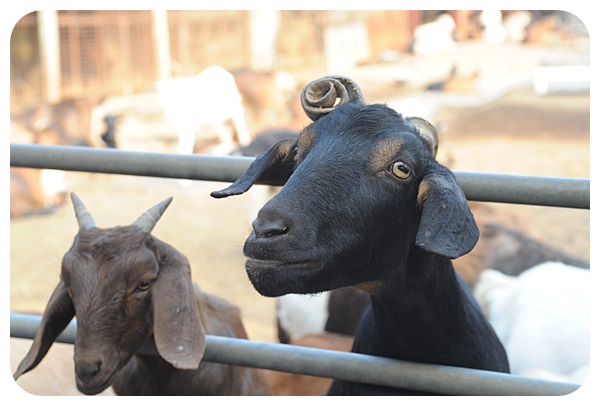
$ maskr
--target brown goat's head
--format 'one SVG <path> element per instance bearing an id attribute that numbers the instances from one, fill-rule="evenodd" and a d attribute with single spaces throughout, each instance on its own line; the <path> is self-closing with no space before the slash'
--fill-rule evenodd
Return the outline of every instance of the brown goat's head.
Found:
<path id="1" fill-rule="evenodd" d="M 244 193 L 255 183 L 283 186 L 280 192 L 263 206 L 253 224 L 253 231 L 245 242 L 244 252 L 247 257 L 246 270 L 255 288 L 264 296 L 278 296 L 290 293 L 313 293 L 382 280 L 403 267 L 413 249 L 435 254 L 445 258 L 455 258 L 471 251 L 478 238 L 478 230 L 463 193 L 450 170 L 435 161 L 438 144 L 437 134 L 433 126 L 422 118 L 404 117 L 385 105 L 377 104 L 367 105 L 358 85 L 346 77 L 327 77 L 310 83 L 302 93 L 302 103 L 306 113 L 314 122 L 302 131 L 297 140 L 282 141 L 257 158 L 240 178 L 226 189 L 211 194 L 218 198 Z"/>
<path id="2" fill-rule="evenodd" d="M 172 247 L 149 234 L 172 199 L 167 199 L 147 211 L 131 225 L 102 229 L 97 227 L 91 215 L 77 196 L 71 194 L 80 229 L 70 249 L 63 257 L 60 282 L 56 288 L 44 312 L 41 323 L 30 350 L 14 374 L 15 379 L 33 368 L 41 361 L 56 338 L 73 317 L 77 316 L 77 332 L 74 351 L 75 370 L 77 387 L 83 394 L 97 394 L 111 385 L 114 378 L 142 345 L 153 336 L 159 355 L 174 367 L 180 369 L 196 369 L 203 355 L 205 344 L 205 334 L 197 312 L 189 265 L 187 259 Z"/>

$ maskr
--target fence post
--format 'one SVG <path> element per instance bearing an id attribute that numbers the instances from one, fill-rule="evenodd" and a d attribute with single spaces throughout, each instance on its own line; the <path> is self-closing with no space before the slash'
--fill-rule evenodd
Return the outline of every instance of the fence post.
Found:
<path id="1" fill-rule="evenodd" d="M 152 21 L 153 25 L 152 30 L 154 38 L 154 44 L 156 55 L 156 60 L 158 76 L 158 79 L 165 79 L 171 77 L 171 54 L 169 30 L 168 11 L 164 10 L 152 10 Z"/>
<path id="2" fill-rule="evenodd" d="M 38 30 L 38 35 L 40 47 L 41 66 L 45 80 L 46 88 L 46 97 L 49 102 L 57 102 L 61 97 L 60 53 L 60 42 L 59 35 L 58 10 L 37 10 Z"/>
<path id="3" fill-rule="evenodd" d="M 265 70 L 269 71 L 273 69 L 277 66 L 276 55 L 276 44 L 280 23 L 280 10 L 262 10 L 251 10 L 249 13 L 250 39 L 251 53 L 251 68 L 258 70 Z"/>

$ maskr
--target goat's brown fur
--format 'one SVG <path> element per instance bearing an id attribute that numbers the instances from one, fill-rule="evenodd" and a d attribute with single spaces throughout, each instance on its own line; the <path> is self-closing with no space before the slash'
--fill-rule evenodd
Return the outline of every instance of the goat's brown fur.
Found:
<path id="1" fill-rule="evenodd" d="M 73 197 L 80 228 L 72 246 L 63 258 L 61 279 L 47 306 L 30 350 L 14 374 L 14 379 L 34 368 L 41 361 L 56 338 L 73 317 L 77 315 L 77 334 L 74 351 L 75 370 L 78 389 L 84 394 L 98 394 L 112 384 L 115 392 L 120 395 L 263 395 L 268 393 L 260 371 L 250 368 L 201 362 L 204 351 L 206 334 L 243 338 L 247 338 L 239 309 L 223 300 L 203 292 L 192 283 L 190 267 L 187 258 L 173 247 L 152 236 L 150 231 L 170 201 L 164 201 L 140 217 L 133 225 L 103 229 L 96 227 L 90 215 L 77 198 Z M 155 344 L 158 354 L 137 353 L 139 348 L 148 343 Z M 160 206 L 159 214 L 146 215 Z M 151 225 L 142 225 L 150 217 Z"/>
<path id="2" fill-rule="evenodd" d="M 10 170 L 10 218 L 16 218 L 36 214 L 43 214 L 48 212 L 57 207 L 62 206 L 66 199 L 66 194 L 60 193 L 53 195 L 48 195 L 44 190 L 42 183 L 42 169 L 30 168 L 12 167 Z"/>
<path id="3" fill-rule="evenodd" d="M 100 105 L 100 100 L 84 98 L 68 98 L 52 104 L 43 103 L 28 110 L 20 119 L 34 135 L 33 142 L 37 144 L 56 145 L 81 145 L 97 147 L 105 146 L 99 138 L 101 123 L 96 121 L 95 110 Z"/>
<path id="4" fill-rule="evenodd" d="M 102 147 L 106 146 L 100 138 L 100 133 L 104 125 L 100 120 L 99 100 L 83 98 L 68 98 L 55 103 L 44 103 L 30 108 L 21 115 L 11 119 L 11 123 L 19 131 L 11 134 L 11 142 L 40 144 L 38 145 Z M 55 208 L 61 206 L 66 200 L 66 193 L 58 192 L 45 192 L 42 186 L 42 174 L 45 170 L 33 168 L 23 168 L 13 167 L 11 171 L 10 181 L 11 205 L 11 219 L 29 215 L 49 214 Z"/>

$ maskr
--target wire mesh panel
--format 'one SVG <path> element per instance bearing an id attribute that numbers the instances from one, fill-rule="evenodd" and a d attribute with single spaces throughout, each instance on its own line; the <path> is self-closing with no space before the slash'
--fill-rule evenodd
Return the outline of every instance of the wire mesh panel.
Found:
<path id="1" fill-rule="evenodd" d="M 364 23 L 368 33 L 370 51 L 374 56 L 388 49 L 407 49 L 412 32 L 420 20 L 421 11 L 393 10 L 379 11 L 375 10 L 365 11 L 349 11 L 337 10 L 333 11 L 311 10 L 281 10 L 281 24 L 277 44 L 277 65 L 279 69 L 295 72 L 314 69 L 323 69 L 327 67 L 327 55 L 326 36 L 329 29 L 355 23 Z"/>
<path id="2" fill-rule="evenodd" d="M 369 32 L 369 37 L 370 45 L 373 56 L 377 56 L 386 51 L 393 50 L 405 50 L 409 48 L 410 43 L 414 29 L 421 21 L 421 11 L 413 10 L 370 10 L 367 17 L 367 21 Z"/>
<path id="3" fill-rule="evenodd" d="M 10 81 L 11 85 L 10 96 L 12 105 L 17 106 L 26 104 L 43 97 L 44 81 L 43 75 L 40 64 L 40 51 L 38 39 L 38 28 L 36 18 L 36 12 L 26 15 L 18 21 L 13 30 L 10 41 Z"/>
<path id="4" fill-rule="evenodd" d="M 61 72 L 63 87 L 63 96 L 76 96 L 84 94 L 99 97 L 131 93 L 149 90 L 152 82 L 156 76 L 156 65 L 154 55 L 151 15 L 149 11 L 61 11 L 59 15 L 61 54 Z"/>
<path id="5" fill-rule="evenodd" d="M 210 65 L 219 65 L 229 69 L 249 66 L 251 52 L 250 43 L 248 11 L 233 10 L 229 11 L 203 11 L 175 10 L 169 12 L 169 31 L 173 72 L 174 76 L 180 76 L 196 74 Z"/>
<path id="6" fill-rule="evenodd" d="M 279 35 L 277 41 L 277 65 L 279 69 L 291 71 L 299 71 L 314 68 L 325 68 L 325 62 L 323 34 L 325 23 L 325 13 L 317 11 L 307 10 L 285 10 L 281 12 L 281 23 Z"/>
<path id="7" fill-rule="evenodd" d="M 62 98 L 82 96 L 96 98 L 131 94 L 153 90 L 153 82 L 158 78 L 158 62 L 156 53 L 153 12 L 146 10 L 62 10 L 57 12 L 59 36 L 60 70 L 60 93 Z M 251 66 L 252 62 L 250 10 L 171 10 L 167 12 L 168 19 L 172 76 L 194 75 L 210 65 L 219 65 L 231 70 Z M 398 41 L 404 41 L 411 28 L 402 22 L 413 15 L 405 11 L 384 14 L 373 12 L 301 10 L 281 10 L 279 18 L 279 27 L 276 44 L 275 68 L 295 72 L 327 68 L 325 32 L 335 26 L 353 23 L 365 23 L 370 33 L 371 46 L 375 52 L 398 46 Z M 38 28 L 37 11 L 23 17 L 15 26 L 11 40 L 11 106 L 13 110 L 38 102 L 46 101 L 44 72 L 42 68 Z M 387 30 L 388 25 L 399 26 L 393 30 Z M 384 32 L 390 38 L 381 38 Z"/>

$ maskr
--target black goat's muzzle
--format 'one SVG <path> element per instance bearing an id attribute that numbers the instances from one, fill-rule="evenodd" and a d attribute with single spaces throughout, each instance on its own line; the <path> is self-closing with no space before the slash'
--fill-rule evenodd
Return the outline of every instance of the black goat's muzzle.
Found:
<path id="1" fill-rule="evenodd" d="M 286 262 L 270 260 L 255 259 L 248 257 L 246 264 L 246 268 L 247 274 L 253 286 L 261 295 L 269 297 L 277 297 L 291 293 L 310 293 L 305 290 L 313 290 L 311 285 L 319 279 L 317 276 L 321 269 L 321 264 L 315 260 L 310 260 L 295 262 Z M 315 288 L 313 294 L 323 290 Z"/>

